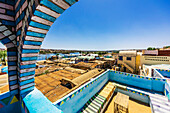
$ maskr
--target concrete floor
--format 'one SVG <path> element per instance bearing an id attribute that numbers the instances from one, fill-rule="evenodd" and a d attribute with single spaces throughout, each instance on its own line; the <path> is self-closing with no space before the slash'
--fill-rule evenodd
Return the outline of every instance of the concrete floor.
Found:
<path id="1" fill-rule="evenodd" d="M 151 113 L 151 108 L 150 107 L 134 101 L 133 100 L 129 100 L 129 113 Z M 114 113 L 114 101 L 116 96 L 114 96 L 106 110 L 105 113 Z"/>

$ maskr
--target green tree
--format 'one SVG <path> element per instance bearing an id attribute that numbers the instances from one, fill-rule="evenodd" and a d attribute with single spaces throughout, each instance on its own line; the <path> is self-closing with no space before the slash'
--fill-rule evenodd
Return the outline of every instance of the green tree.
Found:
<path id="1" fill-rule="evenodd" d="M 5 59 L 7 58 L 7 51 L 6 50 L 4 51 L 0 51 L 0 57 L 1 63 L 5 63 Z"/>
<path id="2" fill-rule="evenodd" d="M 152 47 L 148 47 L 147 50 L 153 50 L 153 48 Z"/>

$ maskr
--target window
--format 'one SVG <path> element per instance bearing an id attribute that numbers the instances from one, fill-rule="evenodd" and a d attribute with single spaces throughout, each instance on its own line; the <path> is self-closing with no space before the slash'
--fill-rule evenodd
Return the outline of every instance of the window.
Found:
<path id="1" fill-rule="evenodd" d="M 131 60 L 131 57 L 127 57 L 126 60 Z"/>
<path id="2" fill-rule="evenodd" d="M 119 60 L 123 60 L 123 56 L 119 56 Z"/>

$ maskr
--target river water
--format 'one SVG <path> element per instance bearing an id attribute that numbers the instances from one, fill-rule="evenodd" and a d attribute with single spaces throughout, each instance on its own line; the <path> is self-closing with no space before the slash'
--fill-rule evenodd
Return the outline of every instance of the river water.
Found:
<path id="1" fill-rule="evenodd" d="M 53 53 L 49 54 L 39 54 L 38 59 L 37 57 L 37 61 L 44 60 L 45 60 L 51 57 L 52 56 L 57 55 Z"/>

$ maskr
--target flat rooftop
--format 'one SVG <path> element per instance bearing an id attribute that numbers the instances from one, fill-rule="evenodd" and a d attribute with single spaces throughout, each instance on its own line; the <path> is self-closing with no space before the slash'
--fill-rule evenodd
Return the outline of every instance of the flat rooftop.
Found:
<path id="1" fill-rule="evenodd" d="M 36 88 L 42 92 L 51 102 L 54 102 L 62 97 L 62 93 L 63 94 L 70 90 L 70 89 L 64 86 L 62 86 L 60 80 L 64 78 L 70 79 L 71 80 L 81 75 L 81 74 L 74 73 L 64 70 L 60 70 L 55 72 L 50 73 L 35 77 L 35 84 Z"/>
<path id="2" fill-rule="evenodd" d="M 80 62 L 76 64 L 73 64 L 72 67 L 73 67 L 86 70 L 89 69 L 95 68 L 98 64 L 96 63 L 90 63 Z"/>

